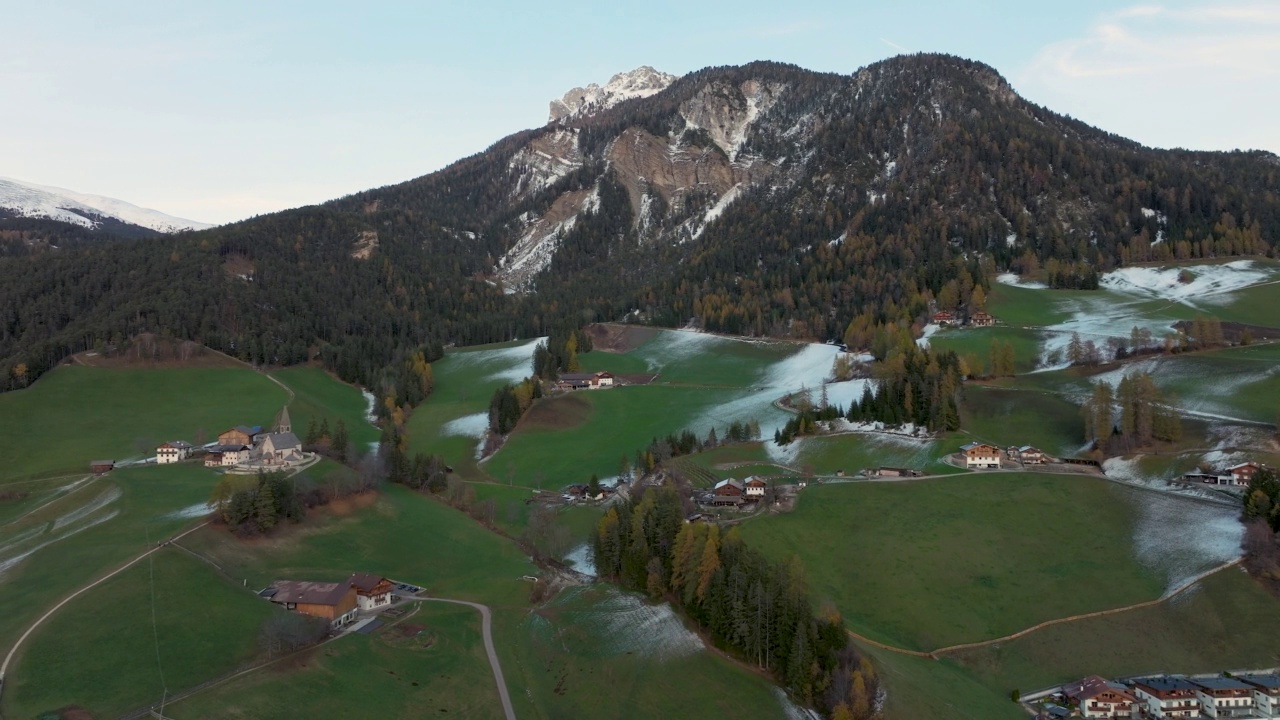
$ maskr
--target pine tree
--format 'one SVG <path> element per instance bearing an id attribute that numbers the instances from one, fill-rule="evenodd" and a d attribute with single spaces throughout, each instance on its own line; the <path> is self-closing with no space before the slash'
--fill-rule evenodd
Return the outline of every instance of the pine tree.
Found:
<path id="1" fill-rule="evenodd" d="M 349 442 L 345 422 L 340 418 L 336 424 L 331 443 L 331 450 L 335 459 L 342 463 L 346 463 L 349 447 Z"/>

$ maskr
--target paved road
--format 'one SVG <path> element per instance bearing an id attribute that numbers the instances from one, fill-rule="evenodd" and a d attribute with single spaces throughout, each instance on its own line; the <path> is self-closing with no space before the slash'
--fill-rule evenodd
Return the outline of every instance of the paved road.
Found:
<path id="1" fill-rule="evenodd" d="M 486 652 L 498 689 L 506 720 L 517 720 L 492 639 L 491 622 L 491 612 L 487 606 L 472 602 L 434 597 L 420 597 L 419 600 L 428 601 L 443 602 L 469 606 L 479 611 L 482 618 L 482 634 Z"/>

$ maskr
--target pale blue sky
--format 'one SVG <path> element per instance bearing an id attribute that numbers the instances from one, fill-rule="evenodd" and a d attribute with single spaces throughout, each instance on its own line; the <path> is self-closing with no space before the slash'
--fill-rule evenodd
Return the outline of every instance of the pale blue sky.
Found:
<path id="1" fill-rule="evenodd" d="M 1280 2 L 1174 2 L 1148 6 L 1087 0 L 1070 3 L 984 2 L 639 2 L 599 9 L 595 3 L 329 2 L 117 2 L 0 0 L 5 40 L 0 45 L 0 175 L 116 197 L 194 220 L 224 222 L 417 177 L 481 149 L 508 133 L 545 123 L 548 101 L 569 89 L 645 64 L 677 75 L 704 67 L 770 59 L 841 74 L 904 51 L 948 52 L 990 63 L 1031 100 L 1151 145 L 1216 149 L 1253 146 L 1280 152 Z"/>

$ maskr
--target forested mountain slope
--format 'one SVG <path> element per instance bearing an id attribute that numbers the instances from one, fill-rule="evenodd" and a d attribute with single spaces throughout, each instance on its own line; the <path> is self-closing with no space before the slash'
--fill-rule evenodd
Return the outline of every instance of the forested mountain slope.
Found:
<path id="1" fill-rule="evenodd" d="M 345 378 L 372 385 L 423 346 L 476 343 L 540 335 L 600 319 L 623 318 L 668 325 L 695 322 L 711 330 L 825 339 L 839 336 L 861 347 L 922 320 L 930 298 L 946 305 L 964 301 L 998 269 L 1044 271 L 1055 285 L 1083 286 L 1116 265 L 1147 259 L 1273 252 L 1280 235 L 1280 161 L 1268 152 L 1205 153 L 1148 149 L 1021 100 L 991 67 L 949 56 L 917 55 L 880 62 L 846 77 L 772 63 L 705 69 L 675 80 L 659 92 L 581 106 L 537 129 L 519 132 L 440 171 L 408 182 L 209 230 L 0 262 L 0 369 L 9 388 L 28 382 L 68 353 L 145 331 L 196 339 L 254 362 L 291 363 L 317 352 Z M 19 362 L 28 368 L 21 380 L 10 371 Z"/>

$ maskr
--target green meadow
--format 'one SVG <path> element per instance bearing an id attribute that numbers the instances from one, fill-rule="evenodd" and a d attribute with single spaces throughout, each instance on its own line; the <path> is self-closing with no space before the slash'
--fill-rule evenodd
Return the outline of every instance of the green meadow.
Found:
<path id="1" fill-rule="evenodd" d="M 19 669 L 6 684 L 5 701 L 10 717 L 32 717 L 44 711 L 69 706 L 82 706 L 98 717 L 113 717 L 160 700 L 165 693 L 187 688 L 234 669 L 255 657 L 259 630 L 270 613 L 282 612 L 217 574 L 212 567 L 176 548 L 166 548 L 69 603 L 35 633 L 21 653 Z"/>
<path id="2" fill-rule="evenodd" d="M 367 421 L 367 403 L 360 390 L 337 379 L 319 367 L 301 366 L 271 371 L 271 375 L 285 384 L 296 394 L 290 405 L 290 415 L 294 431 L 300 438 L 304 438 L 312 421 L 327 420 L 332 431 L 339 419 L 344 421 L 352 447 L 363 453 L 379 440 L 380 430 Z"/>
<path id="3" fill-rule="evenodd" d="M 221 685 L 170 706 L 165 713 L 178 718 L 220 718 L 228 720 L 284 718 L 425 717 L 502 719 L 502 710 L 482 644 L 479 614 L 470 607 L 424 602 L 398 623 L 371 636 L 357 635 L 344 637 L 268 668 Z"/>
<path id="4" fill-rule="evenodd" d="M 89 461 L 102 458 L 115 459 L 153 455 L 157 444 L 174 439 L 213 441 L 219 432 L 234 424 L 270 425 L 288 397 L 284 390 L 259 373 L 239 368 L 163 369 L 111 369 L 64 366 L 49 373 L 28 389 L 0 394 L 0 457 L 7 459 L 0 471 L 0 481 L 61 472 L 87 471 Z"/>
<path id="5" fill-rule="evenodd" d="M 843 483 L 806 488 L 795 512 L 742 526 L 745 540 L 779 560 L 796 554 L 805 565 L 816 599 L 833 601 L 852 629 L 870 638 L 909 649 L 924 650 L 1001 636 L 1049 619 L 1152 599 L 1161 595 L 1164 579 L 1135 561 L 1132 551 L 1133 511 L 1116 486 L 1102 479 L 1011 472 L 892 483 Z"/>

